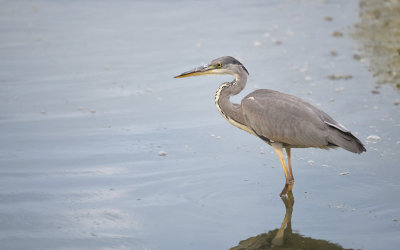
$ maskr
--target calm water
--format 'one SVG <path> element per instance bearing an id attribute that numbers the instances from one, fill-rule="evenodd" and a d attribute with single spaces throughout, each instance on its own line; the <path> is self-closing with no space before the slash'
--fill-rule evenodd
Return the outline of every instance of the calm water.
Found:
<path id="1" fill-rule="evenodd" d="M 305 237 L 310 244 L 327 244 L 338 249 L 397 249 L 400 242 L 400 165 L 400 106 L 393 104 L 400 99 L 399 93 L 389 85 L 377 86 L 366 62 L 352 59 L 354 54 L 362 55 L 358 44 L 347 35 L 358 20 L 358 2 L 352 1 L 0 1 L 0 235 L 1 249 L 200 249 L 240 249 L 239 242 L 260 239 L 268 246 L 286 216 L 291 219 L 291 231 L 286 229 L 286 245 L 294 246 Z M 247 88 L 234 101 L 256 88 L 270 88 L 299 96 L 320 107 L 355 133 L 366 145 L 367 153 L 358 156 L 343 150 L 294 149 L 293 153 L 294 175 L 296 179 L 293 210 L 287 209 L 278 195 L 284 183 L 284 176 L 278 159 L 270 147 L 258 139 L 228 124 L 214 107 L 214 92 L 220 83 L 231 79 L 227 76 L 172 79 L 175 75 L 224 55 L 231 55 L 241 60 L 250 72 Z M 330 76 L 352 76 L 346 80 L 331 80 Z M 371 135 L 379 136 L 379 141 L 366 140 Z M 246 249 L 259 249 L 259 241 Z M 335 31 L 343 32 L 343 36 L 332 36 Z"/>

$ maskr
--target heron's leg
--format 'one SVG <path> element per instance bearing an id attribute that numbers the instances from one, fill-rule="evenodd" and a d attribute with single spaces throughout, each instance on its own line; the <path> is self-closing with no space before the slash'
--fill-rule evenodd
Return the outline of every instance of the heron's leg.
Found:
<path id="1" fill-rule="evenodd" d="M 289 190 L 289 187 L 291 190 L 290 183 L 290 174 L 286 166 L 286 163 L 284 158 L 283 151 L 282 143 L 272 142 L 271 144 L 279 158 L 285 175 L 286 181 L 285 185 L 280 195 L 282 196 L 286 195 Z"/>
<path id="2" fill-rule="evenodd" d="M 285 147 L 286 153 L 287 153 L 288 165 L 289 175 L 290 173 L 289 182 L 288 191 L 291 192 L 293 188 L 294 183 L 294 179 L 292 171 L 291 162 L 291 148 L 289 147 Z"/>
<path id="3" fill-rule="evenodd" d="M 288 168 L 290 176 L 290 181 L 293 185 L 294 181 L 294 178 L 291 165 L 291 148 L 289 147 L 285 147 L 286 152 L 287 154 L 288 164 Z"/>

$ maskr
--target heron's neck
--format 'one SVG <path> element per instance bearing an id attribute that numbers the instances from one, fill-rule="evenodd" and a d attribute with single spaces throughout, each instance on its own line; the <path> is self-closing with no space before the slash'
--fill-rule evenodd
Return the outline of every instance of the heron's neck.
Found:
<path id="1" fill-rule="evenodd" d="M 229 122 L 236 126 L 239 126 L 236 124 L 234 122 L 241 124 L 245 124 L 240 104 L 233 103 L 230 101 L 230 97 L 239 93 L 243 90 L 246 85 L 247 79 L 247 74 L 237 74 L 239 75 L 234 75 L 235 77 L 234 81 L 230 82 L 224 83 L 220 85 L 216 92 L 215 98 L 215 102 L 218 110 Z"/>

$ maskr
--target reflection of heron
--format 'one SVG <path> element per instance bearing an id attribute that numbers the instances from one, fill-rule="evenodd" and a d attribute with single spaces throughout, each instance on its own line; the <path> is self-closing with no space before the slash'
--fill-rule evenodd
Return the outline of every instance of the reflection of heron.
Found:
<path id="1" fill-rule="evenodd" d="M 272 249 L 276 250 L 291 249 L 300 249 L 317 250 L 321 249 L 328 250 L 345 250 L 341 246 L 324 240 L 315 239 L 308 237 L 303 236 L 299 234 L 292 232 L 291 224 L 291 220 L 293 209 L 294 200 L 293 195 L 291 191 L 288 191 L 287 196 L 283 196 L 282 199 L 286 207 L 286 211 L 284 219 L 279 229 L 272 230 L 267 233 L 261 234 L 242 241 L 240 241 L 239 245 L 230 249 L 231 250 L 259 250 Z"/>
<path id="2" fill-rule="evenodd" d="M 361 153 L 366 150 L 361 142 L 347 129 L 324 112 L 301 99 L 294 96 L 271 90 L 264 89 L 256 90 L 248 95 L 238 104 L 230 102 L 230 97 L 239 93 L 243 90 L 246 84 L 248 73 L 247 69 L 238 61 L 234 57 L 226 56 L 213 60 L 210 64 L 182 73 L 174 78 L 179 78 L 197 75 L 216 74 L 229 74 L 235 77 L 234 81 L 223 83 L 217 90 L 215 97 L 216 106 L 221 114 L 232 124 L 237 127 L 257 136 L 274 148 L 281 162 L 286 178 L 286 183 L 280 195 L 284 195 L 293 188 L 294 181 L 291 165 L 291 148 L 297 148 L 316 147 L 326 149 L 337 147 L 341 147 L 354 153 Z M 287 169 L 283 153 L 283 147 L 286 151 L 288 160 L 288 167 Z"/>

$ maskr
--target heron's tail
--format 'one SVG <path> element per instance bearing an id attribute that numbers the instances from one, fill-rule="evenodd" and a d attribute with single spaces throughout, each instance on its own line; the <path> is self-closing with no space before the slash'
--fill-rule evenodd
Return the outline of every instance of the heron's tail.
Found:
<path id="1" fill-rule="evenodd" d="M 328 140 L 330 143 L 343 148 L 351 152 L 361 154 L 359 153 L 366 152 L 366 150 L 364 146 L 359 139 L 354 136 L 351 132 L 339 130 L 338 128 L 331 126 L 330 125 L 329 137 L 328 135 Z"/>

